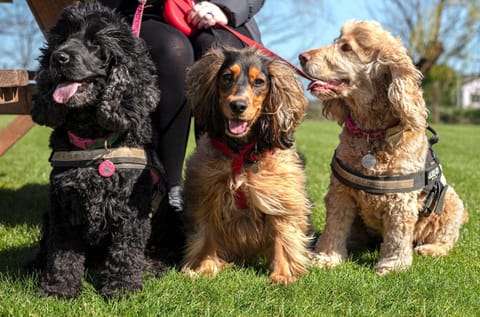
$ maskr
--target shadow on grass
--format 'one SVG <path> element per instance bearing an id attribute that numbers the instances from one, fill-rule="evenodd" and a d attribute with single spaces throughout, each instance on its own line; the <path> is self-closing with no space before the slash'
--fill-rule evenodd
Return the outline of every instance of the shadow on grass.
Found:
<path id="1" fill-rule="evenodd" d="M 348 261 L 354 262 L 356 264 L 362 267 L 368 268 L 373 270 L 375 267 L 378 261 L 379 257 L 379 247 L 377 248 L 359 250 L 355 250 L 349 253 L 348 257 Z"/>
<path id="2" fill-rule="evenodd" d="M 20 224 L 40 225 L 42 222 L 42 215 L 47 211 L 48 205 L 48 185 L 42 184 L 27 184 L 17 190 L 5 189 L 0 189 L 0 222 L 6 225 L 13 226 Z"/>
<path id="3" fill-rule="evenodd" d="M 20 247 L 11 248 L 0 251 L 0 273 L 13 277 L 21 277 L 26 275 L 30 275 L 34 272 L 27 270 L 26 266 L 34 259 L 38 251 L 38 246 L 22 246 Z"/>
<path id="4" fill-rule="evenodd" d="M 368 268 L 373 269 L 378 261 L 379 257 L 379 253 L 382 240 L 379 236 L 369 236 L 364 234 L 358 235 L 358 231 L 356 237 L 350 237 L 347 243 L 348 258 L 347 261 L 356 263 L 357 265 Z M 316 244 L 322 233 L 317 231 L 314 236 L 315 237 L 310 246 L 310 250 L 314 252 Z"/>
<path id="5" fill-rule="evenodd" d="M 0 188 L 0 223 L 8 227 L 13 227 L 21 225 L 38 226 L 42 225 L 42 218 L 48 207 L 48 185 L 44 184 L 27 184 L 17 190 Z M 0 250 L 0 272 L 15 279 L 20 279 L 25 275 L 32 273 L 25 271 L 25 266 L 34 259 L 38 249 L 38 245 L 26 244 Z"/>

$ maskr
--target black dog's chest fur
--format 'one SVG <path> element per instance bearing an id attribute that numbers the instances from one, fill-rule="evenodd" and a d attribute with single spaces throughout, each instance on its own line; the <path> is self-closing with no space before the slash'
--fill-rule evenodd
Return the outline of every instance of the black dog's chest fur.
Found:
<path id="1" fill-rule="evenodd" d="M 58 206 L 52 210 L 57 214 L 52 216 L 63 218 L 74 227 L 80 228 L 80 232 L 89 244 L 96 245 L 101 244 L 101 240 L 120 226 L 126 223 L 135 221 L 135 219 L 148 217 L 150 201 L 147 197 L 151 197 L 153 186 L 149 170 L 116 170 L 114 175 L 110 177 L 100 176 L 96 166 L 92 167 L 70 168 L 69 169 L 55 168 L 51 174 L 51 198 Z M 84 178 L 84 182 L 77 181 Z"/>

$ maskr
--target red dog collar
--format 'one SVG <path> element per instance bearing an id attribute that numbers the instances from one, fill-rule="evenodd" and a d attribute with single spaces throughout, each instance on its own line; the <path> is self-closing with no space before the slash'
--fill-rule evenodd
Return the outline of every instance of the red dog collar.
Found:
<path id="1" fill-rule="evenodd" d="M 228 146 L 216 139 L 211 139 L 212 145 L 224 155 L 232 158 L 232 174 L 233 180 L 240 173 L 244 165 L 244 162 L 250 158 L 250 154 L 255 151 L 251 151 L 256 145 L 256 141 L 246 145 L 238 151 L 238 153 L 233 152 Z M 238 188 L 235 195 L 235 200 L 237 208 L 244 209 L 248 208 L 244 191 L 240 188 Z"/>

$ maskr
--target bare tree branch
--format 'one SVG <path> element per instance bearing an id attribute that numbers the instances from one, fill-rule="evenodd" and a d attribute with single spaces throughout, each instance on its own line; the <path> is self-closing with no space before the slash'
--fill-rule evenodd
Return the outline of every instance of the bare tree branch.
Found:
<path id="1" fill-rule="evenodd" d="M 370 9 L 373 15 L 383 24 L 395 34 L 400 36 L 407 45 L 409 53 L 417 66 L 425 75 L 436 62 L 444 62 L 456 60 L 462 60 L 477 61 L 479 54 L 478 49 L 471 49 L 480 43 L 480 9 L 477 0 L 391 0 L 384 2 L 384 6 L 378 10 Z M 476 61 L 478 69 L 480 65 Z"/>
<path id="2" fill-rule="evenodd" d="M 282 56 L 290 60 L 296 60 L 296 54 L 301 51 L 309 47 L 319 46 L 316 40 L 321 37 L 316 35 L 322 33 L 322 28 L 328 23 L 332 23 L 328 13 L 325 8 L 324 1 L 318 0 L 283 0 L 281 1 L 275 1 L 273 5 L 269 5 L 272 1 L 261 10 L 258 16 L 263 35 L 268 33 L 268 36 L 263 36 L 264 44 L 268 47 L 274 49 L 281 46 L 290 48 L 290 51 L 295 52 L 293 56 Z M 298 41 L 299 37 L 303 41 Z"/>

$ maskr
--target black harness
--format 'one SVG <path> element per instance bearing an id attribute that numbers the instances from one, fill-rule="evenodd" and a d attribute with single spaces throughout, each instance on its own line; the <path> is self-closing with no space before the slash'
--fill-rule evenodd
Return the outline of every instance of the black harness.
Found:
<path id="1" fill-rule="evenodd" d="M 426 196 L 423 208 L 418 212 L 423 216 L 427 216 L 434 212 L 439 215 L 443 209 L 445 194 L 448 186 L 442 182 L 442 171 L 440 162 L 433 150 L 432 145 L 439 141 L 439 137 L 436 131 L 428 125 L 427 129 L 432 132 L 433 136 L 429 140 L 429 149 L 427 153 L 426 161 L 424 170 L 414 173 L 398 176 L 374 176 L 364 175 L 357 171 L 348 167 L 334 155 L 331 165 L 333 175 L 342 183 L 352 188 L 364 191 L 371 194 L 379 195 L 389 193 L 396 193 L 409 192 L 422 189 Z"/>

